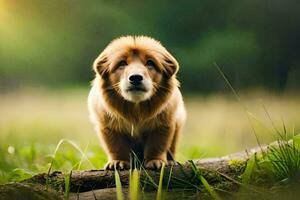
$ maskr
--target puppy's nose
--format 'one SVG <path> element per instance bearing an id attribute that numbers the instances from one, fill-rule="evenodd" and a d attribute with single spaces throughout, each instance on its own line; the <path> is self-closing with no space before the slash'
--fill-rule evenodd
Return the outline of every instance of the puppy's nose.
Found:
<path id="1" fill-rule="evenodd" d="M 130 76 L 129 79 L 129 80 L 131 84 L 136 86 L 140 84 L 141 84 L 142 80 L 143 80 L 143 76 L 139 74 L 134 74 Z"/>

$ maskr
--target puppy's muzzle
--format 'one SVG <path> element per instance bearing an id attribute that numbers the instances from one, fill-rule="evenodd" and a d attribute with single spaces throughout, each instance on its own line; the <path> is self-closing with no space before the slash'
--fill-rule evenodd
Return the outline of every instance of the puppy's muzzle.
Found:
<path id="1" fill-rule="evenodd" d="M 140 74 L 134 74 L 130 75 L 129 78 L 128 77 L 130 85 L 127 91 L 138 92 L 147 92 L 147 91 L 143 83 L 143 79 L 144 79 L 142 75 Z"/>
<path id="2" fill-rule="evenodd" d="M 138 86 L 142 84 L 143 78 L 143 76 L 139 74 L 134 74 L 129 76 L 129 80 L 130 84 L 134 86 Z"/>

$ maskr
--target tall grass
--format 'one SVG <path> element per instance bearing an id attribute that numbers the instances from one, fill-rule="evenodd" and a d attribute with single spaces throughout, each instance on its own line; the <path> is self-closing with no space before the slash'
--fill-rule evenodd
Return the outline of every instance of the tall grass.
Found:
<path id="1" fill-rule="evenodd" d="M 130 184 L 129 188 L 130 200 L 138 200 L 140 195 L 140 171 L 135 168 L 134 169 L 129 172 L 131 172 L 130 175 Z"/>
<path id="2" fill-rule="evenodd" d="M 236 98 L 243 108 L 245 112 L 254 134 L 257 143 L 261 149 L 261 153 L 263 157 L 261 159 L 263 162 L 268 160 L 271 164 L 272 168 L 271 170 L 267 164 L 263 170 L 257 170 L 260 171 L 265 171 L 262 173 L 268 173 L 272 171 L 274 176 L 281 180 L 280 182 L 292 179 L 298 182 L 300 179 L 300 155 L 299 146 L 296 146 L 295 141 L 289 141 L 286 126 L 282 117 L 281 117 L 283 128 L 283 132 L 279 131 L 277 128 L 264 104 L 263 103 L 263 108 L 268 118 L 271 123 L 272 127 L 279 138 L 277 145 L 270 147 L 266 153 L 262 149 L 260 140 L 252 122 L 250 116 L 254 116 L 256 120 L 257 119 L 246 107 L 242 101 L 240 97 L 218 65 L 214 63 L 215 66 Z M 250 158 L 247 163 L 247 166 L 242 176 L 242 186 L 239 192 L 242 193 L 245 189 L 244 185 L 249 186 L 251 179 L 251 177 L 255 169 L 254 168 L 255 165 L 259 167 L 259 164 L 255 161 L 256 154 Z M 293 136 L 294 134 L 294 128 L 293 130 Z"/>
<path id="3" fill-rule="evenodd" d="M 65 174 L 65 188 L 64 195 L 64 199 L 67 200 L 69 199 L 70 185 L 70 180 L 72 175 L 72 171 L 70 171 L 70 173 Z"/>
<path id="4" fill-rule="evenodd" d="M 256 162 L 256 154 L 254 154 L 254 155 L 250 157 L 250 158 L 247 162 L 246 168 L 245 169 L 242 175 L 242 181 L 241 181 L 243 185 L 247 185 L 250 184 L 251 178 Z"/>
<path id="5" fill-rule="evenodd" d="M 215 66 L 221 75 L 222 77 L 225 81 L 227 85 L 230 89 L 232 93 L 233 93 L 235 97 L 242 107 L 248 119 L 251 126 L 252 131 L 255 137 L 256 141 L 260 148 L 261 148 L 260 140 L 259 139 L 253 124 L 252 123 L 250 117 L 250 115 L 253 115 L 248 109 L 245 105 L 241 99 L 239 94 L 237 92 L 233 87 L 229 80 L 228 79 L 220 68 L 217 64 L 218 63 L 214 63 Z"/>
<path id="6" fill-rule="evenodd" d="M 156 200 L 162 200 L 163 196 L 162 197 L 162 193 L 163 187 L 162 189 L 163 185 L 163 180 L 165 167 L 165 163 L 163 163 L 161 169 L 160 174 L 159 183 L 156 196 Z"/>
<path id="7" fill-rule="evenodd" d="M 214 188 L 209 184 L 202 174 L 200 169 L 196 167 L 196 166 L 193 161 L 189 161 L 191 167 L 196 177 L 202 184 L 209 194 L 210 194 L 213 199 L 218 200 L 220 199 L 219 195 L 215 192 Z"/>
<path id="8" fill-rule="evenodd" d="M 300 153 L 299 144 L 295 144 L 295 141 L 291 140 L 291 142 L 284 140 L 279 140 L 276 146 L 271 146 L 269 149 L 268 159 L 272 165 L 274 169 L 274 173 L 278 179 L 282 181 L 285 180 L 295 180 L 299 179 L 300 181 Z"/>
<path id="9" fill-rule="evenodd" d="M 70 140 L 66 139 L 61 139 L 58 143 L 52 156 L 52 158 L 48 171 L 48 175 L 50 174 L 53 164 L 54 163 L 57 152 L 60 150 L 61 146 L 65 143 L 70 145 L 79 152 L 80 152 L 81 156 L 81 157 L 80 161 L 73 166 L 72 169 L 77 166 L 79 167 L 77 168 L 78 170 L 81 165 L 82 161 L 83 158 L 87 160 L 90 165 L 90 167 L 95 168 L 95 167 L 86 156 L 85 154 L 78 145 L 74 142 Z"/>
<path id="10" fill-rule="evenodd" d="M 116 168 L 115 170 L 115 180 L 116 188 L 117 200 L 123 200 L 124 198 L 122 188 L 122 186 L 118 170 Z"/>

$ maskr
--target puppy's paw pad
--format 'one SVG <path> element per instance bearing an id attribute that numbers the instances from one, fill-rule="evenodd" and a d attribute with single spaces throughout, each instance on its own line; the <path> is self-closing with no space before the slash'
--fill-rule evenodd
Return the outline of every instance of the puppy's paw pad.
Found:
<path id="1" fill-rule="evenodd" d="M 128 169 L 130 168 L 130 164 L 129 161 L 123 160 L 113 160 L 109 162 L 105 165 L 105 169 L 108 170 L 109 170 L 120 169 L 118 170 Z"/>
<path id="2" fill-rule="evenodd" d="M 164 161 L 159 159 L 155 159 L 153 160 L 147 161 L 145 165 L 146 168 L 149 169 L 160 169 L 163 165 L 164 163 L 165 165 L 168 164 Z"/>

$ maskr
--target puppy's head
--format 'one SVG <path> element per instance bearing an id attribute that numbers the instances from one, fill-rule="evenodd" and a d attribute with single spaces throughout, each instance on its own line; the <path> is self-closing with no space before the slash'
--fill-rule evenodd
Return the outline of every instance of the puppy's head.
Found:
<path id="1" fill-rule="evenodd" d="M 94 71 L 105 81 L 103 90 L 113 90 L 120 95 L 126 100 L 131 102 L 138 103 L 149 99 L 160 89 L 166 87 L 166 83 L 174 77 L 178 70 L 178 64 L 174 57 L 157 41 L 151 38 L 143 36 L 126 36 L 113 40 L 104 50 L 94 62 Z"/>

